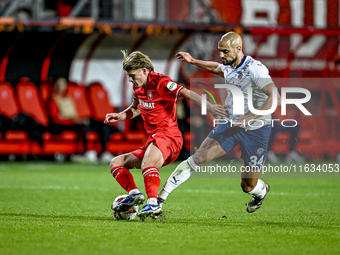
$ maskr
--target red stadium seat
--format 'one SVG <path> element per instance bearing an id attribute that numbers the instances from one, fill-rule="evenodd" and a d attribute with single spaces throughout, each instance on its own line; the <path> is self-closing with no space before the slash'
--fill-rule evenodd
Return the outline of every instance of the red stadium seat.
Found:
<path id="1" fill-rule="evenodd" d="M 81 118 L 91 118 L 92 116 L 91 110 L 89 105 L 89 101 L 87 97 L 86 88 L 85 86 L 81 86 L 76 84 L 72 82 L 69 82 L 67 90 L 67 94 L 71 96 L 73 99 L 75 103 L 77 109 L 78 117 Z"/>
<path id="2" fill-rule="evenodd" d="M 79 153 L 78 152 L 78 145 L 76 141 L 77 137 L 77 134 L 73 131 L 69 131 L 65 130 L 58 136 L 53 135 L 49 134 L 44 134 L 45 144 L 44 142 L 43 153 L 46 155 L 52 155 L 56 153 L 71 154 Z"/>
<path id="3" fill-rule="evenodd" d="M 99 136 L 96 132 L 91 131 L 86 134 L 87 145 L 86 143 L 86 146 L 87 150 L 94 150 L 98 152 L 102 151 L 101 145 L 99 141 L 98 142 Z"/>
<path id="4" fill-rule="evenodd" d="M 22 112 L 33 117 L 40 125 L 47 126 L 49 123 L 49 119 L 41 99 L 40 96 L 38 88 L 32 83 L 30 82 L 29 78 L 25 77 L 20 80 L 20 81 L 16 88 L 17 89 L 18 99 Z"/>
<path id="5" fill-rule="evenodd" d="M 0 113 L 9 118 L 11 118 L 19 114 L 20 112 L 19 105 L 16 98 L 14 88 L 9 83 L 5 82 L 1 82 L 0 85 Z"/>
<path id="6" fill-rule="evenodd" d="M 72 97 L 74 101 L 78 115 L 79 118 L 91 118 L 92 114 L 89 102 L 87 95 L 87 90 L 85 86 L 80 86 L 73 82 L 69 82 L 68 85 L 67 90 L 67 94 Z M 86 146 L 87 150 L 93 150 L 100 151 L 102 150 L 99 142 L 91 140 L 92 141 L 87 141 L 87 142 Z M 84 151 L 84 144 L 80 144 L 78 147 L 79 154 L 80 153 Z M 93 138 L 93 136 L 89 135 L 91 136 L 87 136 L 87 138 Z"/>
<path id="7" fill-rule="evenodd" d="M 52 141 L 44 143 L 43 152 L 44 155 L 53 155 L 57 153 L 67 154 L 69 155 L 78 153 L 78 146 L 76 142 L 72 141 L 60 141 L 56 140 L 58 141 Z"/>
<path id="8" fill-rule="evenodd" d="M 120 133 L 115 133 L 111 135 L 110 140 L 107 144 L 106 146 L 106 150 L 111 153 L 115 155 L 123 154 L 126 153 L 131 152 L 139 148 L 140 147 L 144 146 L 147 138 L 145 131 L 128 131 L 124 134 Z"/>
<path id="9" fill-rule="evenodd" d="M 76 141 L 77 137 L 77 133 L 73 131 L 70 131 L 66 130 L 62 132 L 61 131 L 60 137 L 62 140 L 69 141 Z"/>
<path id="10" fill-rule="evenodd" d="M 28 137 L 27 133 L 26 133 L 23 131 L 7 131 L 5 135 L 5 140 L 12 141 L 18 141 L 29 140 Z"/>
<path id="11" fill-rule="evenodd" d="M 67 94 L 71 96 L 75 103 L 77 110 L 79 118 L 90 118 L 98 122 L 103 122 L 107 113 L 114 111 L 111 105 L 110 105 L 106 90 L 102 87 L 100 83 L 95 83 L 88 87 L 80 86 L 73 82 L 69 82 L 67 90 Z M 98 154 L 103 150 L 102 146 L 99 141 L 98 134 L 92 131 L 86 135 L 86 146 L 87 150 L 96 150 Z M 116 127 L 119 124 L 114 124 Z"/>
<path id="12" fill-rule="evenodd" d="M 23 131 L 7 131 L 4 137 L 4 138 L 5 139 L 0 141 L 0 153 L 1 155 L 12 154 L 20 155 L 25 154 L 31 154 L 31 142 L 29 141 L 27 133 Z"/>
<path id="13" fill-rule="evenodd" d="M 27 133 L 23 131 L 7 131 L 4 136 L 0 143 L 0 154 L 4 155 L 9 154 L 14 154 L 18 155 L 23 154 L 30 154 L 30 142 Z M 20 108 L 16 97 L 14 88 L 9 83 L 5 82 L 0 82 L 0 113 L 8 118 L 12 118 L 20 113 Z"/>
<path id="14" fill-rule="evenodd" d="M 115 133 L 110 136 L 110 140 L 115 141 L 122 141 L 123 139 L 124 138 L 122 133 Z"/>
<path id="15" fill-rule="evenodd" d="M 21 107 L 23 112 L 33 117 L 38 123 L 47 127 L 49 120 L 37 87 L 27 78 L 22 78 L 17 86 L 17 90 L 19 101 Z M 32 147 L 30 153 L 37 154 L 52 155 L 58 153 L 69 154 L 73 154 L 78 153 L 79 146 L 76 141 L 77 134 L 72 131 L 63 131 L 59 136 L 47 134 L 43 135 L 44 142 L 43 147 L 40 151 L 34 142 Z"/>
<path id="16" fill-rule="evenodd" d="M 126 140 L 131 141 L 135 141 L 145 143 L 147 139 L 147 135 L 146 135 L 145 131 L 127 131 L 129 132 L 125 132 L 124 135 L 126 139 Z"/>
<path id="17" fill-rule="evenodd" d="M 44 104 L 46 105 L 50 98 L 52 93 L 54 92 L 53 90 L 53 86 L 50 85 L 46 83 L 42 83 L 40 86 L 40 88 L 41 98 Z"/>
<path id="18" fill-rule="evenodd" d="M 31 154 L 31 144 L 29 140 L 24 140 L 26 141 L 1 141 L 0 144 L 0 155 L 5 155 L 14 154 L 16 155 Z"/>
<path id="19" fill-rule="evenodd" d="M 107 92 L 102 86 L 100 83 L 96 82 L 91 84 L 88 88 L 90 105 L 92 107 L 93 115 L 93 119 L 98 121 L 102 121 L 104 120 L 107 113 L 116 112 L 116 111 L 110 104 Z"/>
<path id="20" fill-rule="evenodd" d="M 91 108 L 93 115 L 93 119 L 102 123 L 105 118 L 107 113 L 116 112 L 116 110 L 111 105 L 109 101 L 108 93 L 107 92 L 100 83 L 96 82 L 91 84 L 88 88 L 88 95 Z M 118 122 L 109 125 L 112 125 L 116 127 L 118 127 Z M 122 138 L 122 134 L 116 133 L 115 132 L 116 137 L 120 135 Z M 88 142 L 87 146 L 88 148 L 93 147 Z"/>
<path id="21" fill-rule="evenodd" d="M 90 131 L 92 132 L 88 132 L 86 135 L 87 142 L 88 141 L 89 141 L 93 142 L 98 141 L 99 137 L 99 136 L 96 132 Z"/>

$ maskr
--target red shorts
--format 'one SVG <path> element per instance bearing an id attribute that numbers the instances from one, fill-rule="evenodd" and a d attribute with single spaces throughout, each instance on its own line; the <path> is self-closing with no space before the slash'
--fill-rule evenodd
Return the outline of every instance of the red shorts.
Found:
<path id="1" fill-rule="evenodd" d="M 163 130 L 157 131 L 148 137 L 148 138 L 145 145 L 134 151 L 131 153 L 134 155 L 141 161 L 142 161 L 146 150 L 150 143 L 154 142 L 156 145 L 160 150 L 162 152 L 164 161 L 163 166 L 167 165 L 175 161 L 179 155 L 183 144 L 183 139 L 180 131 L 177 128 L 176 132 L 168 132 L 167 130 Z"/>

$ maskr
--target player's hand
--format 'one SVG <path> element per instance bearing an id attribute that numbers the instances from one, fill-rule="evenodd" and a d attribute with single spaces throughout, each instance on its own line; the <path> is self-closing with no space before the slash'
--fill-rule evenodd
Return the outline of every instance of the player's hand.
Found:
<path id="1" fill-rule="evenodd" d="M 249 131 L 247 130 L 251 127 L 250 126 L 258 116 L 254 115 L 256 114 L 250 113 L 252 114 L 240 116 L 237 121 L 237 123 L 233 126 L 245 126 L 245 131 Z"/>
<path id="2" fill-rule="evenodd" d="M 189 53 L 185 52 L 178 52 L 176 55 L 176 56 L 179 60 L 184 61 L 191 64 L 194 60 L 194 59 Z"/>
<path id="3" fill-rule="evenodd" d="M 207 110 L 212 114 L 215 119 L 218 119 L 222 117 L 226 117 L 229 116 L 229 113 L 227 109 L 223 106 L 222 105 L 208 104 L 207 106 Z"/>
<path id="4" fill-rule="evenodd" d="M 110 113 L 106 114 L 106 119 L 105 117 L 104 123 L 114 123 L 120 120 L 122 120 L 122 117 L 120 113 Z"/>

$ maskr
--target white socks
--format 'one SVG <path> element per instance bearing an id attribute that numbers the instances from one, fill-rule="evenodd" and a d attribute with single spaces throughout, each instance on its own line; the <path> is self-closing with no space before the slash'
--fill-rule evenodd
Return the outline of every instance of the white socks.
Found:
<path id="1" fill-rule="evenodd" d="M 147 200 L 147 204 L 152 204 L 157 205 L 158 203 L 157 198 L 150 198 Z M 140 193 L 141 192 L 137 189 L 132 189 L 129 193 L 129 195 L 134 194 Z"/>
<path id="2" fill-rule="evenodd" d="M 130 189 L 129 195 L 134 194 L 140 193 L 141 192 L 137 189 L 132 189 L 131 191 Z"/>
<path id="3" fill-rule="evenodd" d="M 188 159 L 180 163 L 173 172 L 168 179 L 164 185 L 158 196 L 163 199 L 166 200 L 169 194 L 180 185 L 190 178 L 191 174 L 195 171 L 196 171 L 200 168 L 194 161 L 192 156 L 191 155 Z M 264 197 L 266 193 L 266 189 L 265 184 L 261 179 L 258 179 L 258 181 L 254 189 L 247 193 L 253 195 L 254 195 L 260 198 Z"/>
<path id="4" fill-rule="evenodd" d="M 249 192 L 248 193 L 248 194 L 255 195 L 257 197 L 261 198 L 261 199 L 265 196 L 266 192 L 266 190 L 265 183 L 260 179 L 258 179 L 258 181 L 254 189 Z"/>
<path id="5" fill-rule="evenodd" d="M 188 159 L 180 163 L 173 172 L 170 176 L 165 184 L 159 194 L 159 197 L 165 200 L 170 193 L 180 185 L 186 181 L 187 180 L 188 180 L 192 173 L 198 169 L 199 167 L 194 161 L 191 155 Z"/>
<path id="6" fill-rule="evenodd" d="M 147 204 L 151 204 L 156 205 L 158 204 L 157 198 L 150 198 L 147 200 Z"/>

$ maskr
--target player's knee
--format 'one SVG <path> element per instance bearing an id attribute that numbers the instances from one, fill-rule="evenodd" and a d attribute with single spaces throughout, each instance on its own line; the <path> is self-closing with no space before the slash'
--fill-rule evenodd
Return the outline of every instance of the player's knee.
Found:
<path id="1" fill-rule="evenodd" d="M 111 169 L 118 166 L 122 166 L 123 164 L 122 160 L 120 156 L 116 156 L 118 157 L 115 157 L 111 160 L 110 165 L 110 169 Z"/>
<path id="2" fill-rule="evenodd" d="M 254 189 L 253 185 L 250 183 L 246 181 L 242 180 L 241 183 L 241 187 L 243 191 L 243 192 L 248 193 L 252 190 Z"/>
<path id="3" fill-rule="evenodd" d="M 193 159 L 196 165 L 201 166 L 205 165 L 207 162 L 208 164 L 208 162 L 207 158 L 205 154 L 197 153 L 196 152 L 193 156 Z"/>
<path id="4" fill-rule="evenodd" d="M 151 166 L 152 165 L 148 162 L 143 161 L 141 165 L 141 169 L 143 169 L 147 168 Z"/>
<path id="5" fill-rule="evenodd" d="M 163 160 L 151 160 L 149 161 L 143 161 L 141 165 L 141 168 L 144 169 L 152 166 L 157 168 L 157 169 L 161 168 L 164 162 Z"/>

